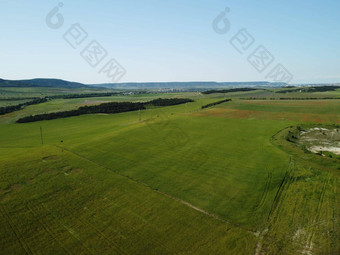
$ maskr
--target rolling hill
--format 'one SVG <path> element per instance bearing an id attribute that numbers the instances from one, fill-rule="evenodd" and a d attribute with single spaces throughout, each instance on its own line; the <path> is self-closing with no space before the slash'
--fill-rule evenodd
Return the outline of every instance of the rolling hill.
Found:
<path id="1" fill-rule="evenodd" d="M 87 88 L 90 86 L 80 83 L 67 81 L 59 79 L 54 79 L 36 78 L 38 79 L 18 80 L 10 80 L 0 79 L 0 87 L 49 87 L 68 88 Z"/>

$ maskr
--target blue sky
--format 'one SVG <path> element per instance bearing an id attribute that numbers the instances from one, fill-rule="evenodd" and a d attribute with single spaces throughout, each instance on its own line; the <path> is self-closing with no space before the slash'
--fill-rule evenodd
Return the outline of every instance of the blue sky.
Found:
<path id="1" fill-rule="evenodd" d="M 1 31 L 0 50 L 0 78 L 11 79 L 20 79 L 40 77 L 49 78 L 59 78 L 86 83 L 105 83 L 110 81 L 107 76 L 98 73 L 102 66 L 113 57 L 127 70 L 120 82 L 173 81 L 253 81 L 266 80 L 266 74 L 280 62 L 294 76 L 292 83 L 340 82 L 340 1 L 334 0 L 317 1 L 275 0 L 234 0 L 230 1 L 216 0 L 153 0 L 51 1 L 47 0 L 17 1 L 1 0 L 0 5 L 0 27 Z M 97 67 L 92 68 L 79 54 L 92 40 L 97 40 L 109 54 Z M 259 45 L 263 45 L 276 59 L 264 72 L 259 73 L 246 59 Z M 77 49 L 73 49 L 63 38 L 63 34 L 75 23 L 79 23 L 89 36 Z M 230 39 L 243 27 L 256 39 L 252 46 L 241 55 L 230 44 Z M 227 7 L 231 8 L 226 17 L 231 24 L 229 33 L 217 35 L 212 26 L 212 21 Z M 62 1 L 64 6 L 58 9 L 65 22 L 59 29 L 50 29 L 45 22 L 47 14 Z"/>

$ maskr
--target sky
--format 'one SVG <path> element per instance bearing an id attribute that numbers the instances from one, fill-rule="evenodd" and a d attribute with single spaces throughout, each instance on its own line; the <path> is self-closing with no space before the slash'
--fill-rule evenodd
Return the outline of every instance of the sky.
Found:
<path id="1" fill-rule="evenodd" d="M 244 81 L 271 81 L 278 65 L 285 70 L 286 77 L 292 84 L 307 83 L 331 83 L 340 82 L 340 1 L 336 0 L 275 0 L 229 0 L 103 0 L 97 1 L 81 0 L 65 1 L 35 0 L 0 0 L 0 79 L 57 78 L 89 84 L 117 82 L 160 82 L 183 81 L 216 81 L 221 82 Z M 99 49 L 100 54 L 94 55 L 93 49 Z"/>

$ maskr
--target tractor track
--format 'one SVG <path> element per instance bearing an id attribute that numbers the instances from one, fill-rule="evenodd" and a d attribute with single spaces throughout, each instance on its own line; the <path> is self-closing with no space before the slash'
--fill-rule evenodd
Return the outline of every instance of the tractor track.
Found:
<path id="1" fill-rule="evenodd" d="M 268 175 L 263 192 L 260 199 L 258 203 L 254 208 L 253 211 L 256 211 L 260 209 L 264 204 L 268 194 L 272 178 L 272 172 L 268 172 Z"/>
<path id="2" fill-rule="evenodd" d="M 0 209 L 0 211 L 2 215 L 6 218 L 9 225 L 15 235 L 21 246 L 27 254 L 34 254 L 27 243 L 26 242 L 18 229 L 13 222 L 5 208 L 1 204 Z"/>
<path id="3" fill-rule="evenodd" d="M 286 191 L 289 187 L 291 183 L 296 180 L 291 175 L 292 172 L 294 167 L 294 163 L 291 155 L 289 162 L 289 166 L 282 180 L 276 193 L 270 209 L 264 229 L 261 231 L 258 237 L 258 241 L 256 245 L 254 255 L 260 255 L 261 253 L 262 247 L 262 243 L 265 236 L 277 220 L 280 209 L 283 201 L 285 197 L 285 195 L 284 191 Z"/>
<path id="4" fill-rule="evenodd" d="M 308 236 L 306 244 L 303 251 L 304 253 L 311 254 L 311 252 L 313 248 L 313 240 L 316 232 L 316 228 L 320 223 L 320 218 L 322 206 L 324 202 L 324 199 L 326 191 L 326 186 L 329 182 L 330 178 L 330 174 L 328 174 L 326 180 L 324 181 L 322 189 L 318 203 L 315 217 L 313 220 L 310 232 Z"/>
<path id="5" fill-rule="evenodd" d="M 52 240 L 53 240 L 60 245 L 59 246 L 63 249 L 66 254 L 71 254 L 73 253 L 69 252 L 57 238 L 53 232 L 42 219 L 39 215 L 34 209 L 32 205 L 28 202 L 26 202 L 25 206 L 38 221 L 44 230 L 48 233 Z"/>
<path id="6" fill-rule="evenodd" d="M 81 218 L 77 217 L 76 219 L 72 219 L 79 222 L 83 225 L 87 226 L 94 231 L 99 239 L 101 239 L 105 240 L 105 242 L 119 254 L 128 254 L 124 252 L 119 248 L 118 244 L 113 241 L 99 230 L 99 229 L 92 224 L 87 221 L 82 220 Z M 59 200 L 58 199 L 58 203 L 72 215 L 73 213 L 66 205 Z M 44 206 L 46 210 L 48 210 L 45 205 Z"/>
<path id="7" fill-rule="evenodd" d="M 292 158 L 293 157 L 290 157 L 289 168 L 286 172 L 275 195 L 274 199 L 272 203 L 270 211 L 267 218 L 267 221 L 269 221 L 272 216 L 274 212 L 279 210 L 281 205 L 282 200 L 282 196 L 284 196 L 284 192 L 290 185 L 294 180 L 294 179 L 291 175 L 291 173 L 293 169 L 294 164 Z M 274 221 L 275 223 L 275 221 L 277 217 L 275 217 Z"/>
<path id="8" fill-rule="evenodd" d="M 105 240 L 110 246 L 112 248 L 119 254 L 125 254 L 118 246 L 118 245 L 111 240 L 93 225 L 79 218 L 76 218 L 75 220 L 88 227 L 94 230 L 98 238 L 101 239 Z M 46 231 L 46 232 L 50 234 L 51 238 L 53 236 L 52 232 L 48 227 L 40 218 L 38 213 L 36 213 L 34 209 L 31 208 L 33 207 L 28 201 L 26 204 L 27 209 L 35 216 Z M 50 211 L 45 205 L 44 203 L 41 203 L 41 208 L 45 211 L 49 213 L 56 221 L 60 222 L 60 218 L 56 216 L 54 212 Z M 96 254 L 94 252 L 84 245 L 82 241 L 78 238 L 72 234 L 70 233 L 74 238 L 78 240 L 85 249 L 92 254 Z M 73 212 L 64 204 L 59 200 L 58 199 L 58 203 L 62 205 L 62 208 L 66 209 L 72 216 Z M 72 254 L 72 253 L 66 250 L 59 241 L 55 239 L 61 246 L 65 251 L 68 254 Z M 66 227 L 62 224 L 59 224 L 64 228 Z M 42 185 L 38 184 L 39 185 L 42 187 Z M 118 249 L 119 252 L 117 252 Z"/>

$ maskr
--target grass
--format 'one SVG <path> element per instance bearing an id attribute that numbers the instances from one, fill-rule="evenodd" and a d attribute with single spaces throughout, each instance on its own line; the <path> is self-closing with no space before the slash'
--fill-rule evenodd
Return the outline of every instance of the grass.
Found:
<path id="1" fill-rule="evenodd" d="M 87 115 L 57 120 L 23 124 L 13 124 L 13 120 L 21 115 L 48 109 L 55 110 L 59 104 L 63 107 L 73 107 L 85 99 L 71 100 L 63 103 L 58 100 L 30 107 L 1 119 L 0 130 L 0 175 L 0 216 L 0 247 L 4 254 L 38 253 L 55 254 L 73 253 L 86 254 L 252 254 L 297 254 L 301 253 L 336 254 L 339 250 L 339 174 L 337 161 L 305 152 L 285 139 L 288 126 L 295 126 L 302 123 L 313 123 L 318 118 L 328 123 L 338 122 L 339 103 L 335 100 L 315 101 L 255 101 L 235 100 L 203 110 L 202 105 L 221 100 L 225 97 L 213 95 L 205 97 L 191 93 L 196 102 L 177 106 L 143 110 L 141 123 L 137 112 L 108 115 Z M 144 95 L 123 97 L 119 100 L 144 100 L 160 95 Z M 40 126 L 43 131 L 44 146 L 40 140 Z M 307 116 L 304 120 L 295 114 Z M 177 93 L 167 96 L 179 97 Z M 182 97 L 190 95 L 183 92 Z"/>
<path id="2" fill-rule="evenodd" d="M 70 253 L 83 254 L 139 254 L 143 253 L 154 254 L 167 254 L 180 253 L 195 254 L 205 252 L 217 253 L 221 252 L 231 254 L 241 252 L 246 254 L 242 243 L 232 242 L 234 248 L 225 244 L 232 241 L 224 237 L 228 232 L 233 233 L 234 238 L 240 239 L 246 237 L 249 243 L 247 250 L 251 251 L 256 237 L 237 228 L 230 229 L 229 225 L 206 216 L 129 179 L 120 176 L 105 168 L 54 147 L 46 146 L 40 149 L 16 151 L 17 156 L 24 153 L 30 160 L 14 161 L 10 159 L 2 163 L 9 167 L 6 172 L 2 172 L 3 180 L 7 183 L 9 192 L 5 194 L 1 202 L 1 250 L 3 254 L 37 253 L 58 254 Z"/>

